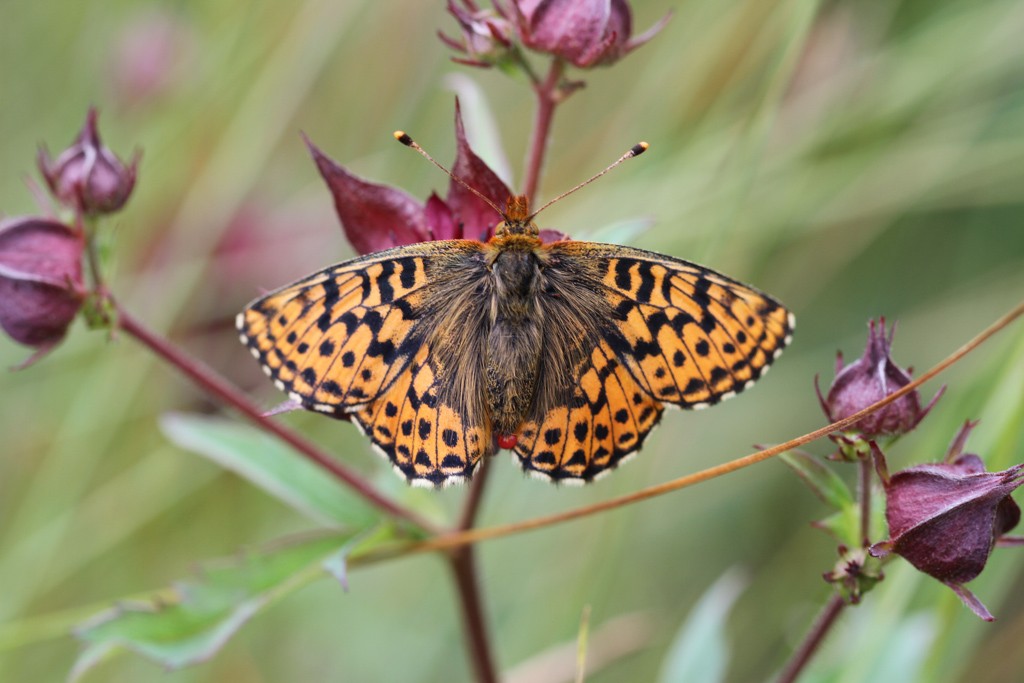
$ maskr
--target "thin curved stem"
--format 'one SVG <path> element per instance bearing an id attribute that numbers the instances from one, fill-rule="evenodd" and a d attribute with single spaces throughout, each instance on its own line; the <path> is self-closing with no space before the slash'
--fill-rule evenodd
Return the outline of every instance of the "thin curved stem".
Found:
<path id="1" fill-rule="evenodd" d="M 449 550 L 449 561 L 458 592 L 466 641 L 477 679 L 481 683 L 497 683 L 498 679 L 478 580 L 474 546 L 467 545 Z M 473 527 L 483 496 L 489 470 L 488 463 L 481 462 L 480 469 L 473 478 L 456 531 L 464 531 Z"/>
<path id="2" fill-rule="evenodd" d="M 76 216 L 80 226 L 86 235 L 85 244 L 86 259 L 92 283 L 92 290 L 101 295 L 106 293 L 106 286 L 103 276 L 99 256 L 97 252 L 97 220 L 80 213 Z"/>
<path id="3" fill-rule="evenodd" d="M 846 604 L 838 594 L 833 594 L 814 623 L 811 629 L 800 646 L 787 663 L 779 677 L 777 683 L 794 683 L 804 668 L 826 637 Z"/>
<path id="4" fill-rule="evenodd" d="M 475 559 L 475 549 L 471 546 L 463 546 L 449 552 L 450 564 L 456 584 L 467 643 L 476 678 L 479 683 L 497 683 L 499 679 L 496 672 L 480 592 Z"/>
<path id="5" fill-rule="evenodd" d="M 485 460 L 481 461 L 477 472 L 471 481 L 470 488 L 461 513 L 457 529 L 462 530 L 468 529 L 474 526 L 477 514 L 482 501 L 490 469 L 489 463 Z"/>
<path id="6" fill-rule="evenodd" d="M 555 109 L 560 100 L 558 90 L 564 68 L 564 62 L 556 57 L 552 62 L 546 78 L 542 82 L 535 84 L 534 89 L 537 99 L 537 107 L 527 160 L 522 193 L 532 202 L 536 194 L 543 165 Z"/>
<path id="7" fill-rule="evenodd" d="M 871 523 L 870 519 L 871 507 L 871 488 L 872 478 L 874 471 L 872 460 L 869 456 L 861 459 L 858 464 L 859 468 L 859 478 L 858 489 L 860 512 L 860 527 L 861 543 L 866 544 L 870 541 L 870 537 Z"/>
<path id="8" fill-rule="evenodd" d="M 372 505 L 389 515 L 427 531 L 437 533 L 437 527 L 405 508 L 380 495 L 359 476 L 311 443 L 285 427 L 265 416 L 260 407 L 250 400 L 235 387 L 210 368 L 184 353 L 172 344 L 147 328 L 115 300 L 110 299 L 117 313 L 117 326 L 173 366 L 215 398 L 233 407 L 262 429 L 276 436 L 309 460 L 335 477 Z"/>

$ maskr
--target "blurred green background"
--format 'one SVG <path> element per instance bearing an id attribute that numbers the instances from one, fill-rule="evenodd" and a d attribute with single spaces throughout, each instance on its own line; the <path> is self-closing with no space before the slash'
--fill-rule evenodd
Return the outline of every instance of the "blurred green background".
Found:
<path id="1" fill-rule="evenodd" d="M 836 349 L 859 355 L 871 316 L 899 320 L 894 356 L 902 364 L 927 369 L 1023 298 L 1024 278 L 1024 5 L 1016 0 L 788 1 L 653 0 L 633 4 L 640 31 L 673 7 L 677 13 L 662 35 L 615 66 L 582 74 L 588 85 L 558 110 L 541 195 L 548 198 L 599 170 L 640 138 L 651 142 L 651 152 L 546 212 L 541 223 L 582 239 L 626 242 L 710 265 L 778 296 L 798 315 L 795 343 L 758 388 L 709 412 L 668 414 L 637 460 L 596 485 L 574 490 L 526 479 L 507 455 L 495 461 L 480 522 L 489 525 L 577 507 L 716 464 L 824 424 L 811 383 L 817 372 L 829 381 Z M 434 168 L 390 139 L 392 129 L 404 128 L 442 161 L 453 158 L 453 92 L 459 92 L 476 145 L 499 168 L 498 136 L 515 184 L 519 182 L 534 102 L 525 83 L 452 64 L 434 31 L 457 32 L 442 3 L 341 0 L 45 3 L 7 0 L 0 7 L 0 209 L 9 216 L 39 211 L 25 185 L 39 140 L 56 152 L 73 139 L 89 105 L 99 106 L 103 140 L 125 158 L 136 145 L 145 150 L 138 187 L 126 210 L 110 221 L 112 287 L 140 317 L 271 405 L 281 400 L 237 341 L 230 319 L 254 295 L 351 255 L 299 131 L 353 171 L 423 197 L 448 183 Z M 165 411 L 217 411 L 204 396 L 128 338 L 109 339 L 76 323 L 65 343 L 40 365 L 0 379 L 0 681 L 62 681 L 79 648 L 66 629 L 116 599 L 168 585 L 200 561 L 311 528 L 310 522 L 238 477 L 168 443 L 156 423 Z M 831 590 L 820 578 L 836 559 L 834 541 L 808 525 L 828 511 L 780 462 L 771 461 L 696 488 L 596 517 L 485 544 L 479 548 L 486 605 L 501 669 L 510 672 L 575 639 L 583 606 L 591 606 L 592 659 L 610 658 L 587 681 L 655 681 L 679 627 L 708 587 L 733 567 L 746 583 L 727 625 L 730 682 L 770 680 Z M 103 681 L 466 680 L 469 676 L 450 578 L 438 557 L 421 556 L 354 571 L 347 594 L 327 579 L 308 586 L 247 625 L 212 662 L 169 674 L 137 657 L 119 657 L 86 677 Z M 948 589 L 894 561 L 882 585 L 845 618 L 805 680 L 1020 681 L 1024 673 L 1024 552 L 999 549 L 972 588 L 1000 620 L 986 625 L 969 613 Z M 922 427 L 889 450 L 891 468 L 938 458 L 965 418 L 982 419 L 967 446 L 996 470 L 1024 460 L 1024 328 L 1018 323 L 941 377 L 948 393 Z M 396 496 L 451 517 L 466 490 L 409 493 L 350 426 L 312 415 L 282 417 Z M 2 338 L 0 366 L 15 365 L 29 352 Z"/>

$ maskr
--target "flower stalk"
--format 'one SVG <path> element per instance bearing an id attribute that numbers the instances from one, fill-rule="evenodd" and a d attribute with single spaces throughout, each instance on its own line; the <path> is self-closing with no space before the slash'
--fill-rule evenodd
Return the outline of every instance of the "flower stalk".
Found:
<path id="1" fill-rule="evenodd" d="M 793 683 L 797 679 L 824 641 L 847 604 L 839 594 L 833 594 L 820 613 L 802 643 L 785 666 L 776 683 Z"/>
<path id="2" fill-rule="evenodd" d="M 464 632 L 477 680 L 481 683 L 497 683 L 498 680 L 476 567 L 475 549 L 471 544 L 448 550 L 449 564 L 459 597 Z M 486 463 L 482 463 L 472 481 L 455 532 L 471 529 L 475 523 L 490 470 Z"/>
<path id="3" fill-rule="evenodd" d="M 559 86 L 564 70 L 564 62 L 557 57 L 552 60 L 547 76 L 533 87 L 537 101 L 537 106 L 527 159 L 522 193 L 529 198 L 531 202 L 535 200 L 551 130 L 552 123 L 556 107 L 563 97 L 559 96 Z"/>

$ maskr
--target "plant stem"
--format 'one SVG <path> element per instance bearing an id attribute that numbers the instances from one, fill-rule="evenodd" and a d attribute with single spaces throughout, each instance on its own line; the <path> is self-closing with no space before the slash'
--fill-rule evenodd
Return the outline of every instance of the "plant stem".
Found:
<path id="1" fill-rule="evenodd" d="M 860 507 L 860 529 L 861 543 L 865 545 L 869 544 L 870 538 L 871 488 L 873 468 L 873 464 L 870 456 L 859 459 L 859 479 L 858 492 Z"/>
<path id="2" fill-rule="evenodd" d="M 523 188 L 523 193 L 532 203 L 536 194 L 549 138 L 555 108 L 560 101 L 558 89 L 564 68 L 564 62 L 558 58 L 554 58 L 545 80 L 534 85 L 534 89 L 537 99 L 537 107 L 527 160 Z"/>
<path id="3" fill-rule="evenodd" d="M 92 282 L 91 290 L 102 296 L 106 293 L 106 286 L 102 274 L 99 257 L 97 253 L 97 243 L 99 238 L 97 234 L 97 222 L 95 218 L 87 217 L 80 213 L 77 217 L 79 223 L 86 236 L 85 243 L 88 268 Z"/>
<path id="4" fill-rule="evenodd" d="M 495 667 L 489 635 L 480 592 L 475 559 L 475 549 L 471 544 L 453 549 L 447 554 L 459 596 L 464 632 L 478 683 L 497 683 L 498 679 Z M 482 462 L 479 470 L 473 479 L 456 531 L 464 531 L 472 528 L 482 499 L 489 469 L 486 462 Z"/>
<path id="5" fill-rule="evenodd" d="M 476 571 L 474 549 L 470 546 L 465 546 L 449 552 L 451 567 L 460 599 L 460 605 L 464 629 L 477 681 L 481 683 L 497 683 L 498 679 L 494 665 L 486 623 L 483 611 Z"/>
<path id="6" fill-rule="evenodd" d="M 210 368 L 184 353 L 165 339 L 149 330 L 117 302 L 112 300 L 117 316 L 118 327 L 176 368 L 213 397 L 235 408 L 262 429 L 276 436 L 309 460 L 325 470 L 348 486 L 357 494 L 382 511 L 398 519 L 403 520 L 421 529 L 436 533 L 436 527 L 413 512 L 392 502 L 378 493 L 358 475 L 297 434 L 265 416 L 260 407 L 250 400 L 235 387 Z"/>
<path id="7" fill-rule="evenodd" d="M 449 551 L 449 562 L 459 595 L 459 603 L 462 610 L 462 625 L 477 681 L 481 683 L 498 683 L 498 675 L 487 629 L 487 620 L 483 613 L 483 602 L 480 596 L 480 587 L 476 572 L 476 549 L 471 546 L 463 546 Z M 489 469 L 486 462 L 481 462 L 479 470 L 473 478 L 456 532 L 472 528 L 483 497 L 483 492 Z"/>
<path id="8" fill-rule="evenodd" d="M 797 678 L 823 641 L 846 604 L 838 594 L 833 594 L 815 621 L 803 642 L 787 663 L 779 677 L 777 683 L 793 683 Z"/>
<path id="9" fill-rule="evenodd" d="M 457 530 L 465 530 L 473 527 L 483 496 L 490 468 L 489 463 L 485 460 L 480 463 L 478 471 L 472 480 L 470 486 L 470 490 L 464 503 Z"/>

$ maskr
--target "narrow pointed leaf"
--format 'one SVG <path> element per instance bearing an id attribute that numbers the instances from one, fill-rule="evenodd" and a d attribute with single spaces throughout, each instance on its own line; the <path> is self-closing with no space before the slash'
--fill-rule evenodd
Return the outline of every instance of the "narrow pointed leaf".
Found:
<path id="1" fill-rule="evenodd" d="M 796 473 L 821 500 L 838 510 L 842 510 L 854 503 L 854 496 L 843 480 L 830 468 L 812 455 L 798 451 L 790 451 L 780 454 L 780 459 L 792 468 Z"/>
<path id="2" fill-rule="evenodd" d="M 246 424 L 205 416 L 171 413 L 161 418 L 161 427 L 167 437 L 178 446 L 203 456 L 243 477 L 263 490 L 318 523 L 338 527 L 345 526 L 359 528 L 369 527 L 380 518 L 377 511 L 320 469 L 280 442 Z"/>

